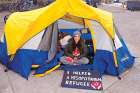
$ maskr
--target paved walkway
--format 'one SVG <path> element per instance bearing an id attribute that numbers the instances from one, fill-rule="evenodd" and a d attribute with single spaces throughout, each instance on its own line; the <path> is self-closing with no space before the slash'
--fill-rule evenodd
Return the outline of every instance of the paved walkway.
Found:
<path id="1" fill-rule="evenodd" d="M 99 91 L 87 90 L 77 89 L 61 88 L 60 84 L 62 79 L 63 71 L 55 71 L 46 76 L 42 78 L 35 78 L 31 76 L 30 75 L 29 80 L 26 80 L 21 77 L 15 73 L 11 71 L 5 73 L 2 65 L 0 65 L 0 93 L 139 93 L 140 89 L 140 58 L 137 58 L 135 62 L 135 64 L 133 68 L 127 72 L 122 75 L 122 80 L 119 80 L 115 77 L 109 76 L 107 75 L 103 76 L 103 85 L 104 89 L 103 91 Z M 123 37 L 127 44 L 129 49 L 134 56 L 139 57 L 140 57 L 140 41 L 139 43 L 140 36 L 140 12 L 133 12 L 121 9 L 122 8 L 117 8 L 110 6 L 104 6 L 102 8 L 111 12 L 114 14 L 114 19 L 119 31 Z M 8 13 L 2 12 L 4 13 L 0 13 L 0 32 L 4 31 L 3 30 L 3 22 L 1 18 Z"/>

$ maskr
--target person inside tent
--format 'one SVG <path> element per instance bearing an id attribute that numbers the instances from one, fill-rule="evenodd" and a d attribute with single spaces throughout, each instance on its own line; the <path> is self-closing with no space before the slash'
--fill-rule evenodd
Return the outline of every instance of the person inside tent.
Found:
<path id="1" fill-rule="evenodd" d="M 72 38 L 66 46 L 64 50 L 64 57 L 63 55 L 60 59 L 60 62 L 62 62 L 62 64 L 77 65 L 84 64 L 88 64 L 89 63 L 89 59 L 86 57 L 87 51 L 86 45 L 85 45 L 83 40 L 80 38 L 81 34 L 79 31 L 75 31 L 73 34 L 73 37 Z"/>

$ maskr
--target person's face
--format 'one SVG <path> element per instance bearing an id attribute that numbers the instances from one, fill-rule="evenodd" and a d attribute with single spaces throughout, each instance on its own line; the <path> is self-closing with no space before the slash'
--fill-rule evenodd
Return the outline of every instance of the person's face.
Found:
<path id="1" fill-rule="evenodd" d="M 74 38 L 74 40 L 77 44 L 80 39 L 80 36 L 79 35 L 75 35 Z"/>

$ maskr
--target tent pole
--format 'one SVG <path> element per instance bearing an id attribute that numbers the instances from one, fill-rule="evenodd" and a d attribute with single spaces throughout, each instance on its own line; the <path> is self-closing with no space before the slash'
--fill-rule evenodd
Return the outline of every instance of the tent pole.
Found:
<path id="1" fill-rule="evenodd" d="M 94 51 L 94 55 L 96 52 L 96 41 L 94 35 L 95 37 L 95 33 L 93 27 L 92 29 L 92 25 L 91 22 L 87 19 L 85 19 L 84 21 L 85 23 L 85 27 L 86 25 L 89 29 L 92 37 L 93 47 Z"/>
<path id="2" fill-rule="evenodd" d="M 114 63 L 117 71 L 117 76 L 120 81 L 121 79 L 121 78 L 119 74 L 118 67 L 117 54 L 116 48 L 115 44 L 114 39 L 112 39 L 114 47 L 113 55 L 114 59 Z"/>

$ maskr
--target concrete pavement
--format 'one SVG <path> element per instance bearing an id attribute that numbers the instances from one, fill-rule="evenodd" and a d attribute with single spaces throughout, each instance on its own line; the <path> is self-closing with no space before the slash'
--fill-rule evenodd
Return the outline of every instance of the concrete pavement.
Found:
<path id="1" fill-rule="evenodd" d="M 30 76 L 28 81 L 22 78 L 22 77 L 15 73 L 11 71 L 5 73 L 2 65 L 0 65 L 0 93 L 64 93 L 62 92 L 67 93 L 139 93 L 140 89 L 140 58 L 137 58 L 135 62 L 135 63 L 134 67 L 130 70 L 126 72 L 121 76 L 123 76 L 122 80 L 119 80 L 115 77 L 110 76 L 106 75 L 103 76 L 103 84 L 104 90 L 102 91 L 87 90 L 79 89 L 75 89 L 63 88 L 60 86 L 63 74 L 63 71 L 55 71 L 41 78 L 37 78 Z M 125 10 L 121 8 L 118 8 L 106 5 L 106 6 L 99 7 L 106 10 L 107 10 L 113 13 L 114 15 L 114 19 L 120 33 L 127 44 L 128 47 L 132 54 L 137 57 L 140 57 L 140 44 L 139 40 L 140 36 L 140 12 L 133 12 Z M 2 13 L 0 13 L 0 32 L 4 31 L 3 30 L 3 22 L 1 18 L 6 14 L 8 13 L 4 12 Z"/>

